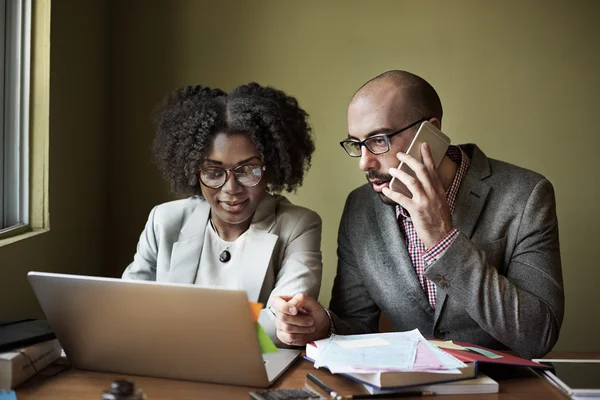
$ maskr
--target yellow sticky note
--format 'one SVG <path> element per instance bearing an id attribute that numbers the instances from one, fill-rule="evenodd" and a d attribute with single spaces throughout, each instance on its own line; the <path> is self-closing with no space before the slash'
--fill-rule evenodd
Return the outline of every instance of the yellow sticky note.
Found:
<path id="1" fill-rule="evenodd" d="M 430 340 L 429 342 L 435 345 L 439 348 L 451 349 L 460 350 L 469 350 L 464 347 L 456 344 L 451 341 L 442 341 Z"/>
<path id="2" fill-rule="evenodd" d="M 250 306 L 253 317 L 254 322 L 256 322 L 258 321 L 260 312 L 262 309 L 263 304 L 262 303 L 254 302 L 249 302 Z"/>
<path id="3" fill-rule="evenodd" d="M 256 327 L 257 335 L 262 354 L 273 353 L 279 351 L 275 345 L 262 326 L 258 323 L 255 323 Z"/>

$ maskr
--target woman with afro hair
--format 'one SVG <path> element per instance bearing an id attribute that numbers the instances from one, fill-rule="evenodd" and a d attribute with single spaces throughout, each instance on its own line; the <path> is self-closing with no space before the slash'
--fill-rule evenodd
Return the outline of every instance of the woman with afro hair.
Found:
<path id="1" fill-rule="evenodd" d="M 320 217 L 313 211 L 293 204 L 278 192 L 293 192 L 300 186 L 309 167 L 314 147 L 311 128 L 307 122 L 308 115 L 294 98 L 279 90 L 251 83 L 239 87 L 228 94 L 221 90 L 198 86 L 189 86 L 176 90 L 157 107 L 155 118 L 154 154 L 158 166 L 174 191 L 187 198 L 162 204 L 153 208 L 139 240 L 133 261 L 123 273 L 123 279 L 186 283 L 245 291 L 250 301 L 260 302 L 268 306 L 270 297 L 291 296 L 301 292 L 317 299 L 320 290 L 322 267 L 320 246 L 322 225 Z M 276 344 L 282 345 L 277 338 L 273 311 L 268 307 L 261 311 L 259 321 Z"/>

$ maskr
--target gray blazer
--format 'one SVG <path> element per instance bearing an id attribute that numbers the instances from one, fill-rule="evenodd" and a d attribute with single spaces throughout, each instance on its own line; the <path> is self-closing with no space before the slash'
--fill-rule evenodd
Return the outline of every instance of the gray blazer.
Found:
<path id="1" fill-rule="evenodd" d="M 330 306 L 336 331 L 343 334 L 377 332 L 380 312 L 388 316 L 396 330 L 403 331 L 417 328 L 427 337 L 470 342 L 492 348 L 510 348 L 525 357 L 540 357 L 549 352 L 557 341 L 564 314 L 564 297 L 554 192 L 550 182 L 537 173 L 489 158 L 474 144 L 460 146 L 472 160 L 459 189 L 453 222 L 461 234 L 438 260 L 426 268 L 425 275 L 437 285 L 436 309 L 432 309 L 420 285 L 397 222 L 394 207 L 383 203 L 369 185 L 360 186 L 348 196 L 340 225 L 338 239 L 338 266 Z"/>
<path id="2" fill-rule="evenodd" d="M 266 307 L 272 296 L 293 295 L 303 292 L 317 299 L 320 289 L 322 274 L 322 257 L 320 249 L 322 222 L 317 213 L 291 203 L 283 196 L 266 195 L 254 214 L 246 239 L 243 256 L 245 263 L 242 280 L 244 288 L 250 301 L 263 303 Z M 155 207 L 150 213 L 146 226 L 140 237 L 134 259 L 124 272 L 123 279 L 143 280 L 195 284 L 204 238 L 205 229 L 209 221 L 210 207 L 207 202 L 199 198 L 191 198 L 169 202 Z M 258 320 L 276 344 L 282 345 L 277 339 L 273 312 L 263 309 Z"/>

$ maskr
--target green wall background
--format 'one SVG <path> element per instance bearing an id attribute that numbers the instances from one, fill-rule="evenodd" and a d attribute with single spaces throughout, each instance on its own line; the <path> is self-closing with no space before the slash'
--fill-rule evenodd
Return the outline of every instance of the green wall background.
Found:
<path id="1" fill-rule="evenodd" d="M 106 264 L 108 177 L 107 163 L 109 126 L 108 35 L 108 5 L 103 1 L 56 0 L 52 2 L 51 14 L 50 87 L 49 154 L 48 176 L 50 231 L 42 234 L 0 247 L 0 320 L 26 316 L 41 317 L 42 313 L 27 281 L 26 272 L 32 270 L 97 275 L 104 274 Z"/>
<path id="2" fill-rule="evenodd" d="M 350 95 L 365 81 L 388 69 L 406 69 L 425 77 L 438 90 L 445 108 L 443 127 L 454 143 L 475 142 L 489 155 L 545 174 L 556 185 L 563 266 L 567 300 L 566 315 L 557 350 L 600 350 L 597 340 L 600 293 L 595 287 L 600 275 L 594 247 L 600 238 L 597 200 L 600 189 L 596 156 L 600 142 L 595 116 L 600 88 L 600 28 L 595 20 L 600 13 L 600 2 L 544 0 L 488 2 L 474 0 L 308 1 L 303 2 L 156 0 L 99 1 L 54 0 L 52 8 L 50 174 L 51 232 L 0 249 L 0 282 L 9 289 L 0 291 L 0 316 L 39 311 L 24 278 L 25 270 L 38 269 L 118 276 L 131 259 L 151 206 L 173 198 L 153 164 L 150 149 L 152 137 L 151 110 L 162 97 L 180 85 L 201 84 L 229 90 L 250 80 L 279 88 L 296 97 L 311 116 L 317 147 L 312 166 L 301 189 L 290 200 L 316 210 L 323 219 L 324 277 L 320 300 L 327 305 L 335 272 L 337 228 L 347 193 L 366 182 L 355 161 L 346 156 L 337 142 L 346 136 L 346 108 Z"/>
<path id="3" fill-rule="evenodd" d="M 252 80 L 280 88 L 297 97 L 310 116 L 318 144 L 313 164 L 304 185 L 291 200 L 316 210 L 323 218 L 324 277 L 320 300 L 328 305 L 336 264 L 336 235 L 343 204 L 349 191 L 366 182 L 355 161 L 346 156 L 337 142 L 346 136 L 346 108 L 350 96 L 363 82 L 388 69 L 406 69 L 427 78 L 439 92 L 445 108 L 444 129 L 455 143 L 476 142 L 489 155 L 541 172 L 551 180 L 556 188 L 567 302 L 567 310 L 559 345 L 563 349 L 600 349 L 597 338 L 600 292 L 594 289 L 600 276 L 594 247 L 600 236 L 597 200 L 600 187 L 596 157 L 600 143 L 595 117 L 600 87 L 600 47 L 596 44 L 600 34 L 596 18 L 600 13 L 600 1 L 521 1 L 487 2 L 472 0 L 436 1 L 305 1 L 301 2 L 245 1 L 133 1 L 114 3 L 111 14 L 112 132 L 109 260 L 113 261 L 112 272 L 118 274 L 133 256 L 136 242 L 152 205 L 169 198 L 167 190 L 151 161 L 149 147 L 152 135 L 149 113 L 160 98 L 176 87 L 195 83 L 229 89 Z"/>

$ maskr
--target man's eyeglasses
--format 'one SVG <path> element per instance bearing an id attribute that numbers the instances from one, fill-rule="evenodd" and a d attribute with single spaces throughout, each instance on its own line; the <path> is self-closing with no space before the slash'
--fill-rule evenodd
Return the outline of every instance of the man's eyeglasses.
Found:
<path id="1" fill-rule="evenodd" d="M 257 185 L 261 181 L 267 166 L 253 165 L 241 165 L 234 168 L 229 168 L 227 169 L 216 166 L 208 166 L 200 168 L 200 182 L 204 185 L 210 188 L 217 189 L 223 186 L 229 178 L 229 173 L 232 172 L 237 183 L 245 187 L 252 187 Z"/>
<path id="2" fill-rule="evenodd" d="M 361 157 L 361 147 L 364 146 L 374 155 L 378 155 L 386 153 L 390 150 L 390 139 L 394 136 L 407 130 L 420 123 L 429 119 L 430 118 L 423 118 L 414 122 L 407 126 L 388 134 L 378 134 L 370 137 L 362 141 L 360 141 L 353 139 L 347 139 L 340 142 L 340 144 L 351 157 Z"/>

